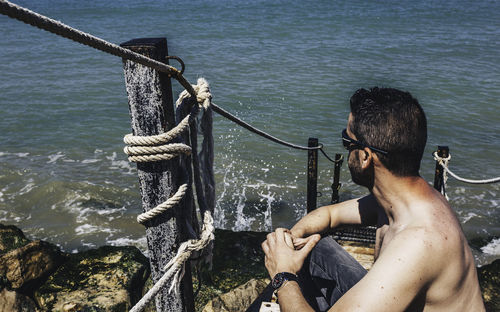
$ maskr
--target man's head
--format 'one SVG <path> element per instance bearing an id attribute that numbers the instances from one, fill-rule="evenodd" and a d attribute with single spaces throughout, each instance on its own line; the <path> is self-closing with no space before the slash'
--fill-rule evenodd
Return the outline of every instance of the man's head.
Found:
<path id="1" fill-rule="evenodd" d="M 374 88 L 368 90 L 358 89 L 350 99 L 351 117 L 349 124 L 349 130 L 361 144 L 374 148 L 370 149 L 376 154 L 383 165 L 393 174 L 397 176 L 418 176 L 421 161 L 427 138 L 427 125 L 425 115 L 417 100 L 412 97 L 410 93 L 388 88 Z M 388 153 L 377 152 L 377 149 Z"/>

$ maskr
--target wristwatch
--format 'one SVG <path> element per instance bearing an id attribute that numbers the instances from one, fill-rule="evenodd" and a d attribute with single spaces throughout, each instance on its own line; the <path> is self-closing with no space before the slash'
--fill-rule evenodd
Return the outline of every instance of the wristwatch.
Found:
<path id="1" fill-rule="evenodd" d="M 271 286 L 274 290 L 275 292 L 287 281 L 296 281 L 298 284 L 298 276 L 295 274 L 287 272 L 281 272 L 276 274 L 273 278 L 271 282 Z"/>

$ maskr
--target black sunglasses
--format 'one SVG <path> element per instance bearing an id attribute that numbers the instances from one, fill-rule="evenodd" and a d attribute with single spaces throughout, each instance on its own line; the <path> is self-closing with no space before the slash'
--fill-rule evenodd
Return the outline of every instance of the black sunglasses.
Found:
<path id="1" fill-rule="evenodd" d="M 386 155 L 389 153 L 385 151 L 368 145 L 353 139 L 349 137 L 346 131 L 346 129 L 345 128 L 342 132 L 342 139 L 343 145 L 346 149 L 350 151 L 355 149 L 359 149 L 368 148 L 376 152 Z"/>

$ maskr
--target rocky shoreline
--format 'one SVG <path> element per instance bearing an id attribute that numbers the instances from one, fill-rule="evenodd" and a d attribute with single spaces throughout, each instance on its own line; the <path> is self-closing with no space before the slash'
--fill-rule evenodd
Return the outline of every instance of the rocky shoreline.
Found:
<path id="1" fill-rule="evenodd" d="M 0 312 L 29 311 L 110 311 L 114 312 L 128 311 L 151 286 L 149 263 L 147 258 L 135 247 L 129 246 L 120 247 L 106 246 L 73 254 L 64 253 L 56 246 L 43 241 L 30 241 L 17 226 L 0 225 Z M 193 271 L 193 285 L 196 295 L 195 303 L 197 311 L 243 311 L 266 285 L 268 281 L 263 262 L 263 254 L 259 245 L 265 238 L 266 233 L 244 232 L 234 232 L 217 229 L 212 271 L 205 266 Z M 500 311 L 500 259 L 491 264 L 478 269 L 483 295 L 489 311 Z M 147 310 L 155 311 L 151 304 Z"/>

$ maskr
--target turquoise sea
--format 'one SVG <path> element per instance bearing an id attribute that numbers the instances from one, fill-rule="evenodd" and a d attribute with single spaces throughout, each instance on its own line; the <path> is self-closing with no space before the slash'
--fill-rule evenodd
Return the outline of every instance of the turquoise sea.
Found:
<path id="1" fill-rule="evenodd" d="M 169 1 L 127 0 L 103 1 L 50 0 L 23 0 L 16 3 L 117 44 L 140 37 L 167 37 L 170 54 L 180 56 L 186 64 L 186 77 L 194 84 L 199 76 L 210 81 L 215 103 L 268 133 L 297 144 L 306 145 L 309 137 L 319 138 L 328 154 L 344 153 L 339 136 L 347 121 L 349 96 L 360 87 L 385 86 L 406 89 L 419 99 L 428 117 L 429 137 L 421 172 L 425 179 L 432 183 L 435 163 L 431 155 L 438 145 L 449 145 L 452 157 L 450 168 L 464 178 L 481 179 L 500 176 L 500 2 L 463 0 L 437 1 L 378 0 L 374 1 L 225 1 L 221 0 Z M 141 208 L 135 165 L 128 162 L 122 151 L 122 137 L 131 130 L 121 59 L 103 53 L 0 15 L 0 223 L 18 225 L 28 236 L 53 242 L 70 252 L 108 244 L 119 245 L 132 244 L 145 249 L 145 229 L 134 220 Z M 216 115 L 214 119 L 217 195 L 216 221 L 218 227 L 237 230 L 269 230 L 278 226 L 290 226 L 305 213 L 306 152 L 293 150 L 267 141 Z M 462 224 L 480 265 L 500 257 L 500 184 L 468 185 L 449 178 L 448 184 L 449 199 Z M 327 205 L 331 195 L 332 165 L 320 156 L 318 190 L 323 194 L 317 202 Z M 365 194 L 366 190 L 353 184 L 345 163 L 342 170 L 341 200 Z M 183 89 L 174 82 L 175 95 Z"/>

